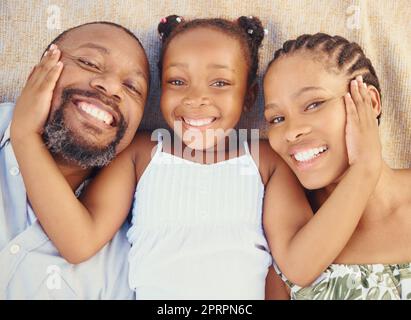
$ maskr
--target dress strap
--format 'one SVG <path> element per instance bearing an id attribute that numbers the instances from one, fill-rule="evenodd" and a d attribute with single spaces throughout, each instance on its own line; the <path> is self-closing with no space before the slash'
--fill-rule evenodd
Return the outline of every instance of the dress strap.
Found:
<path id="1" fill-rule="evenodd" d="M 157 146 L 155 152 L 152 156 L 153 158 L 158 156 L 162 151 L 163 147 L 163 136 L 161 132 L 162 131 L 158 131 L 157 136 Z"/>
<path id="2" fill-rule="evenodd" d="M 160 130 L 158 133 L 158 151 L 161 152 L 163 147 L 163 136 Z"/>
<path id="3" fill-rule="evenodd" d="M 248 142 L 246 139 L 243 143 L 246 154 L 251 156 L 249 148 Z"/>
<path id="4" fill-rule="evenodd" d="M 256 174 L 260 175 L 259 168 L 259 167 L 252 155 L 250 151 L 249 145 L 247 140 L 246 140 L 242 143 L 244 144 L 245 154 L 248 158 L 249 159 L 249 163 L 253 169 L 252 171 L 255 175 Z M 259 143 L 258 141 L 254 140 L 251 142 L 255 143 Z M 263 187 L 264 189 L 264 185 L 262 181 L 260 180 Z M 259 161 L 258 158 L 258 154 L 257 157 L 257 161 Z M 260 177 L 261 179 L 261 176 Z"/>

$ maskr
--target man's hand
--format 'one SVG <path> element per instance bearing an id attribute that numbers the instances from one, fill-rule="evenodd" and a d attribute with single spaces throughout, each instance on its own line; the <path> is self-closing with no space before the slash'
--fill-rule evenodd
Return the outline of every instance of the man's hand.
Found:
<path id="1" fill-rule="evenodd" d="M 53 93 L 53 91 L 63 69 L 63 64 L 59 60 L 61 53 L 57 46 L 53 44 L 42 58 L 39 64 L 34 67 L 16 104 L 11 125 L 11 137 L 12 143 L 36 134 L 41 135 L 45 124 L 49 115 Z"/>

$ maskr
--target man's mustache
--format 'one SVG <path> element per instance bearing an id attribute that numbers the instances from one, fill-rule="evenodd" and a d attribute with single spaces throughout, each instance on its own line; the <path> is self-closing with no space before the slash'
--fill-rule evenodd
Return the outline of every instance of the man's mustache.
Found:
<path id="1" fill-rule="evenodd" d="M 64 88 L 62 94 L 62 100 L 63 104 L 71 100 L 71 99 L 74 95 L 78 95 L 86 97 L 94 98 L 101 101 L 104 104 L 109 106 L 114 109 L 115 112 L 122 117 L 124 117 L 123 116 L 118 105 L 115 100 L 103 94 L 98 91 L 85 90 L 74 88 Z"/>

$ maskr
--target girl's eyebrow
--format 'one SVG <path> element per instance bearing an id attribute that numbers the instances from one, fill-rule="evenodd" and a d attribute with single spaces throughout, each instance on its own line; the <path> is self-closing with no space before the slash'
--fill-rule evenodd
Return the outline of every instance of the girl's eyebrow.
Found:
<path id="1" fill-rule="evenodd" d="M 218 64 L 210 64 L 206 66 L 208 67 L 206 68 L 217 69 L 226 69 L 235 73 L 235 70 L 226 65 Z M 166 69 L 168 69 L 174 67 L 187 69 L 188 68 L 188 64 L 186 63 L 173 63 L 166 67 Z"/>
<path id="2" fill-rule="evenodd" d="M 274 103 L 269 103 L 265 105 L 265 109 L 271 108 L 276 109 L 274 108 L 278 108 L 278 105 Z"/>
<path id="3" fill-rule="evenodd" d="M 210 64 L 206 66 L 208 67 L 206 68 L 221 69 L 226 69 L 233 72 L 234 74 L 235 72 L 235 70 L 226 65 L 218 64 Z"/>
<path id="4" fill-rule="evenodd" d="M 179 63 L 173 63 L 169 65 L 168 65 L 166 69 L 168 69 L 174 67 L 187 69 L 188 68 L 188 64 L 186 63 L 181 63 L 177 62 Z"/>

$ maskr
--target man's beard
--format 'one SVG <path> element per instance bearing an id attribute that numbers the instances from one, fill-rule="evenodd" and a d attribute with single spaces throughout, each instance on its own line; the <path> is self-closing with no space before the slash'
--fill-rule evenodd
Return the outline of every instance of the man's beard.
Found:
<path id="1" fill-rule="evenodd" d="M 111 99 L 97 92 L 78 90 L 80 89 L 64 89 L 62 95 L 61 104 L 52 116 L 48 121 L 44 128 L 43 137 L 47 147 L 54 156 L 61 157 L 66 162 L 71 165 L 77 165 L 84 169 L 106 166 L 113 160 L 116 154 L 116 147 L 124 136 L 127 126 L 123 116 L 119 110 L 117 104 Z M 67 125 L 65 121 L 64 111 L 72 100 L 72 95 L 78 95 L 95 98 L 112 107 L 117 111 L 120 116 L 117 126 L 117 132 L 115 137 L 111 143 L 104 147 L 98 147 L 88 142 L 78 133 L 71 130 Z"/>

